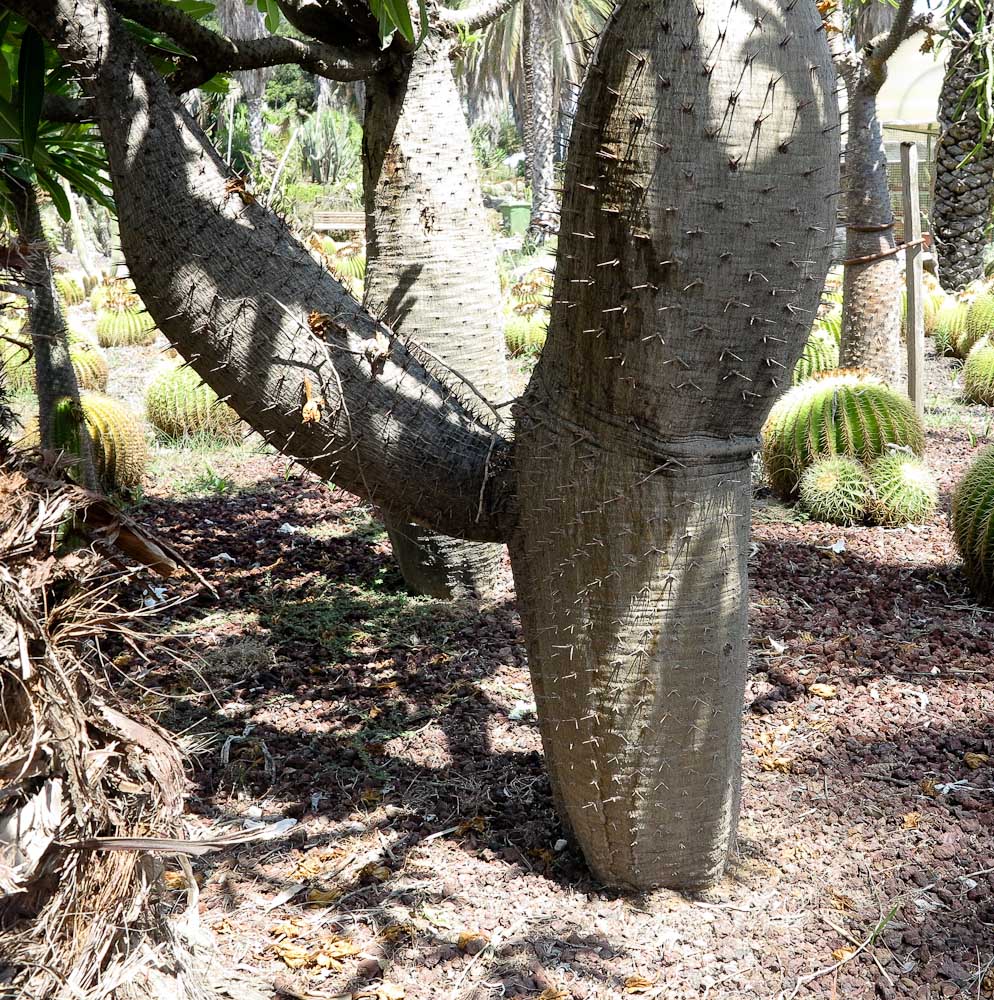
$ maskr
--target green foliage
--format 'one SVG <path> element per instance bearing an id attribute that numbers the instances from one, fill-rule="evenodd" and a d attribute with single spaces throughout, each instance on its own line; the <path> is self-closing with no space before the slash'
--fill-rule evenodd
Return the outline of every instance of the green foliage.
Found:
<path id="1" fill-rule="evenodd" d="M 307 119 L 298 132 L 298 142 L 312 180 L 322 185 L 341 186 L 351 183 L 361 187 L 361 155 L 362 127 L 350 113 L 331 108 L 324 108 Z"/>
<path id="2" fill-rule="evenodd" d="M 127 310 L 101 309 L 96 316 L 96 331 L 100 347 L 147 346 L 153 343 L 157 332 L 154 322 L 147 313 L 137 313 Z"/>
<path id="3" fill-rule="evenodd" d="M 84 341 L 70 341 L 69 355 L 80 389 L 103 392 L 106 388 L 109 371 L 107 360 L 97 347 Z M 29 351 L 7 341 L 0 341 L 0 361 L 5 365 L 8 391 L 16 395 L 32 394 L 36 389 L 36 374 L 34 360 Z"/>
<path id="4" fill-rule="evenodd" d="M 85 299 L 85 291 L 82 283 L 77 277 L 67 274 L 56 274 L 55 279 L 55 286 L 64 306 L 73 306 L 80 305 Z"/>
<path id="5" fill-rule="evenodd" d="M 985 336 L 974 345 L 967 357 L 963 367 L 962 376 L 963 393 L 967 400 L 974 403 L 982 403 L 988 406 L 994 406 L 994 343 L 990 337 Z"/>
<path id="6" fill-rule="evenodd" d="M 953 341 L 953 347 L 957 357 L 964 359 L 968 356 L 974 345 L 985 336 L 994 332 L 994 293 L 986 293 L 977 298 L 968 306 L 965 324 L 959 334 Z"/>
<path id="7" fill-rule="evenodd" d="M 302 113 L 309 113 L 314 110 L 315 98 L 313 77 L 296 65 L 288 64 L 274 67 L 271 76 L 266 85 L 264 97 L 266 104 L 271 107 L 281 108 L 292 104 Z"/>
<path id="8" fill-rule="evenodd" d="M 808 380 L 817 373 L 837 368 L 839 363 L 839 345 L 832 335 L 824 331 L 824 326 L 820 330 L 817 326 L 809 336 L 803 352 L 793 371 L 793 384 L 797 385 Z"/>
<path id="9" fill-rule="evenodd" d="M 964 563 L 965 574 L 976 594 L 987 603 L 994 603 L 994 447 L 988 447 L 979 455 L 956 488 L 952 503 L 952 527 L 956 544 Z"/>
<path id="10" fill-rule="evenodd" d="M 894 450 L 870 464 L 868 474 L 872 495 L 869 507 L 870 516 L 878 524 L 891 527 L 924 523 L 934 514 L 938 504 L 939 494 L 938 485 L 933 473 L 920 459 L 904 451 Z"/>
<path id="11" fill-rule="evenodd" d="M 408 0 L 368 0 L 369 6 L 379 23 L 380 36 L 385 44 L 395 31 L 400 33 L 406 41 L 413 44 L 415 40 L 415 28 L 411 17 Z M 427 29 L 427 13 L 425 7 L 425 0 L 419 0 L 420 22 L 420 33 L 423 37 Z"/>
<path id="12" fill-rule="evenodd" d="M 934 334 L 937 352 L 941 354 L 955 354 L 957 343 L 966 326 L 969 309 L 969 304 L 953 297 L 949 297 L 938 310 L 935 321 Z"/>
<path id="13" fill-rule="evenodd" d="M 507 313 L 505 320 L 505 339 L 508 352 L 513 356 L 541 353 L 546 340 L 550 315 L 542 309 L 525 316 L 514 312 Z"/>
<path id="14" fill-rule="evenodd" d="M 888 445 L 907 446 L 918 455 L 924 451 L 924 428 L 907 398 L 871 376 L 855 371 L 838 370 L 824 373 L 789 390 L 773 407 L 762 433 L 762 456 L 768 479 L 774 492 L 785 499 L 794 496 L 803 473 L 819 456 L 843 455 L 868 462 L 884 454 Z"/>
<path id="15" fill-rule="evenodd" d="M 870 495 L 869 483 L 863 466 L 854 459 L 843 456 L 831 456 L 816 460 L 804 472 L 799 481 L 800 506 L 814 519 L 840 525 L 850 525 L 858 523 L 865 514 Z"/>
<path id="16" fill-rule="evenodd" d="M 219 401 L 215 392 L 190 368 L 169 365 L 157 374 L 148 385 L 145 396 L 146 415 L 150 423 L 169 438 L 188 438 L 198 434 L 231 440 L 237 439 L 239 432 L 239 419 L 234 410 Z"/>
<path id="17" fill-rule="evenodd" d="M 472 125 L 470 131 L 471 142 L 475 157 L 481 168 L 489 171 L 505 169 L 504 161 L 511 155 L 522 151 L 522 141 L 517 125 L 508 114 L 495 121 L 481 121 Z"/>

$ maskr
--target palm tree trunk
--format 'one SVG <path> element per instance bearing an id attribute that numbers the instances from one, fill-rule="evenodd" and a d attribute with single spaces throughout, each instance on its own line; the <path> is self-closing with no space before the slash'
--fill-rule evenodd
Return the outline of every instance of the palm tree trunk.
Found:
<path id="1" fill-rule="evenodd" d="M 82 412 L 78 384 L 69 353 L 68 332 L 55 289 L 50 252 L 45 236 L 35 190 L 31 184 L 11 182 L 9 186 L 20 241 L 30 248 L 26 256 L 27 265 L 22 278 L 33 295 L 29 303 L 29 323 L 35 368 L 38 400 L 40 445 L 45 450 L 59 451 L 68 443 L 57 439 L 54 417 L 57 401 L 69 397 L 74 403 L 73 413 L 76 426 L 74 437 L 79 443 L 81 480 L 86 487 L 94 490 L 98 488 L 91 443 Z"/>
<path id="2" fill-rule="evenodd" d="M 524 0 L 526 85 L 529 96 L 529 128 L 531 139 L 530 172 L 532 195 L 531 230 L 540 233 L 553 232 L 557 227 L 557 205 L 555 191 L 555 92 L 553 68 L 551 58 L 552 46 L 550 16 L 545 0 Z"/>
<path id="3" fill-rule="evenodd" d="M 894 216 L 887 180 L 886 157 L 876 103 L 876 84 L 867 88 L 861 81 L 849 95 L 847 140 L 845 154 L 846 259 L 844 272 L 841 362 L 844 366 L 865 368 L 875 372 L 894 387 L 901 387 L 904 377 L 901 347 L 901 266 L 895 249 Z"/>
<path id="4" fill-rule="evenodd" d="M 477 169 L 450 62 L 450 43 L 429 37 L 403 68 L 387 70 L 368 81 L 363 147 L 367 234 L 366 305 L 387 320 L 398 334 L 411 339 L 465 377 L 493 404 L 509 399 L 495 244 L 485 220 Z M 386 520 L 393 548 L 406 582 L 414 591 L 437 597 L 485 598 L 493 593 L 502 547 L 446 537 L 405 520 Z"/>
<path id="5" fill-rule="evenodd" d="M 938 141 L 933 212 L 934 239 L 941 283 L 949 290 L 957 290 L 984 276 L 984 255 L 994 202 L 994 134 L 985 139 L 976 97 L 967 93 L 967 89 L 980 75 L 983 69 L 974 52 L 973 43 L 978 20 L 977 11 L 967 6 L 951 34 L 949 59 L 940 96 L 939 112 L 940 134 Z M 983 4 L 986 25 L 994 21 L 994 3 Z"/>
<path id="6" fill-rule="evenodd" d="M 831 94 L 835 80 L 815 5 L 764 0 L 745 6 L 628 2 L 619 4 L 606 28 L 583 88 L 567 174 L 550 337 L 518 413 L 515 459 L 520 517 L 510 545 L 546 757 L 557 802 L 598 878 L 614 886 L 702 888 L 719 878 L 734 842 L 739 796 L 740 719 L 747 660 L 746 634 L 750 459 L 762 421 L 802 348 L 827 270 L 838 168 Z"/>

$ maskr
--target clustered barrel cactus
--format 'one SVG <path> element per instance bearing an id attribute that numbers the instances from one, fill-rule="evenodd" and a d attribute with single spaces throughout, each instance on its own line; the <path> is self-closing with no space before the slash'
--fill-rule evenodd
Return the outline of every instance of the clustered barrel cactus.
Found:
<path id="1" fill-rule="evenodd" d="M 908 399 L 871 375 L 860 371 L 838 369 L 822 373 L 788 391 L 773 407 L 762 432 L 762 456 L 768 480 L 775 493 L 788 500 L 796 496 L 800 479 L 808 467 L 819 457 L 841 454 L 867 463 L 885 453 L 890 445 L 906 447 L 918 455 L 924 451 L 924 428 Z"/>
<path id="2" fill-rule="evenodd" d="M 150 423 L 168 437 L 181 438 L 201 434 L 230 439 L 237 438 L 239 431 L 239 417 L 229 406 L 220 402 L 215 392 L 190 368 L 169 365 L 156 375 L 147 388 L 145 396 L 146 415 Z"/>
<path id="3" fill-rule="evenodd" d="M 894 527 L 903 525 L 924 523 L 933 515 L 937 507 L 939 498 L 938 485 L 934 474 L 919 458 L 902 450 L 894 450 L 870 464 L 868 470 L 870 496 L 867 513 L 872 521 L 883 526 Z"/>
<path id="4" fill-rule="evenodd" d="M 957 487 L 952 500 L 952 526 L 956 545 L 963 560 L 966 576 L 976 594 L 987 603 L 994 603 L 994 447 L 988 447 L 978 456 Z"/>
<path id="5" fill-rule="evenodd" d="M 976 343 L 989 333 L 994 333 L 994 292 L 988 292 L 981 295 L 970 304 L 967 311 L 965 325 L 954 342 L 954 349 L 957 357 L 966 358 Z"/>
<path id="6" fill-rule="evenodd" d="M 55 276 L 55 287 L 65 306 L 78 306 L 85 300 L 86 294 L 81 280 L 71 274 L 60 274 Z"/>
<path id="7" fill-rule="evenodd" d="M 96 346 L 80 338 L 70 337 L 70 359 L 80 388 L 102 392 L 106 389 L 109 371 L 106 358 Z M 15 395 L 34 392 L 36 388 L 36 376 L 34 360 L 26 349 L 0 340 L 0 358 L 4 363 L 8 390 Z"/>
<path id="8" fill-rule="evenodd" d="M 539 353 L 545 343 L 550 315 L 542 310 L 527 316 L 523 316 L 513 312 L 506 314 L 505 325 L 505 338 L 508 352 L 513 356 Z"/>
<path id="9" fill-rule="evenodd" d="M 800 478 L 799 487 L 800 501 L 803 508 L 816 519 L 842 525 L 856 524 L 862 519 L 866 511 L 869 494 L 869 485 L 864 467 L 857 460 L 837 455 L 818 459 L 809 466 Z"/>
<path id="10" fill-rule="evenodd" d="M 962 385 L 965 398 L 971 402 L 994 406 L 994 342 L 990 336 L 985 336 L 974 345 L 967 357 L 962 370 Z"/>
<path id="11" fill-rule="evenodd" d="M 98 312 L 96 320 L 96 332 L 101 347 L 147 346 L 154 342 L 157 331 L 153 320 L 147 314 L 121 310 L 104 309 Z"/>

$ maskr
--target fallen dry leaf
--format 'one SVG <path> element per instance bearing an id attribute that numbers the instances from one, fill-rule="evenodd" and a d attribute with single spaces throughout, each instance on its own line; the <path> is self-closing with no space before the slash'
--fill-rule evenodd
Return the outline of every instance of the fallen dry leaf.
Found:
<path id="1" fill-rule="evenodd" d="M 856 907 L 853 899 L 847 895 L 834 890 L 830 890 L 830 897 L 835 908 L 843 912 L 849 912 L 854 911 Z"/>
<path id="2" fill-rule="evenodd" d="M 572 1000 L 572 994 L 566 990 L 556 987 L 547 987 L 535 1000 Z"/>
<path id="3" fill-rule="evenodd" d="M 384 882 L 390 879 L 393 873 L 387 866 L 375 862 L 371 862 L 362 868 L 358 874 L 361 880 L 367 879 L 378 882 Z"/>
<path id="4" fill-rule="evenodd" d="M 403 988 L 393 984 L 385 983 L 381 983 L 373 989 L 354 993 L 352 995 L 352 1000 L 404 1000 L 405 992 Z"/>
<path id="5" fill-rule="evenodd" d="M 479 832 L 483 832 L 485 827 L 485 818 L 481 815 L 476 815 L 470 819 L 462 822 L 457 826 L 456 834 L 463 837 L 472 831 Z"/>
<path id="6" fill-rule="evenodd" d="M 626 993 L 631 994 L 639 994 L 644 993 L 651 989 L 655 985 L 653 981 L 643 976 L 636 974 L 626 978 L 624 982 L 624 988 Z"/>
<path id="7" fill-rule="evenodd" d="M 920 784 L 923 794 L 930 797 L 937 797 L 937 782 L 931 778 L 923 778 Z"/>
<path id="8" fill-rule="evenodd" d="M 919 826 L 921 818 L 921 814 L 918 812 L 909 812 L 902 817 L 902 829 L 909 830 L 917 829 Z"/>
<path id="9" fill-rule="evenodd" d="M 462 951 L 475 953 L 481 950 L 488 943 L 489 939 L 487 935 L 478 931 L 464 931 L 459 934 L 457 946 Z"/>
<path id="10" fill-rule="evenodd" d="M 311 905 L 324 906 L 329 905 L 339 899 L 342 895 L 342 891 L 336 888 L 325 889 L 311 888 L 306 895 L 306 902 Z"/>
<path id="11" fill-rule="evenodd" d="M 834 961 L 839 962 L 847 961 L 855 953 L 855 949 L 850 947 L 842 947 L 832 951 L 832 957 Z"/>
<path id="12" fill-rule="evenodd" d="M 987 754 L 971 752 L 964 753 L 964 762 L 970 770 L 975 770 L 988 764 L 991 758 Z"/>
<path id="13" fill-rule="evenodd" d="M 808 689 L 811 694 L 823 699 L 831 699 L 837 697 L 837 690 L 833 685 L 820 683 L 813 683 Z"/>
<path id="14" fill-rule="evenodd" d="M 279 942 L 271 946 L 273 951 L 282 959 L 287 966 L 294 969 L 303 968 L 311 963 L 311 952 L 308 948 L 289 942 Z"/>
<path id="15" fill-rule="evenodd" d="M 380 936 L 383 941 L 390 943 L 396 942 L 407 937 L 412 944 L 416 937 L 416 928 L 414 924 L 407 922 L 402 923 L 392 924 L 386 927 L 380 932 Z"/>
<path id="16" fill-rule="evenodd" d="M 188 886 L 188 881 L 185 873 L 177 870 L 169 870 L 164 872 L 163 877 L 163 882 L 167 889 L 174 890 L 185 890 Z"/>

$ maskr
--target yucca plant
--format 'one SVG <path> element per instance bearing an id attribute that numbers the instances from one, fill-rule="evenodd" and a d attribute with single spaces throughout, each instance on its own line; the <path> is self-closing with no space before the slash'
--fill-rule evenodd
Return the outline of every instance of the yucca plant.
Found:
<path id="1" fill-rule="evenodd" d="M 816 520 L 842 525 L 853 525 L 862 520 L 866 512 L 870 491 L 866 473 L 861 463 L 845 456 L 833 456 L 817 459 L 804 472 L 799 481 L 799 492 L 800 506 Z"/>
<path id="2" fill-rule="evenodd" d="M 979 455 L 958 485 L 953 496 L 951 518 L 954 537 L 959 552 L 963 560 L 966 576 L 974 592 L 986 603 L 994 603 L 994 447 L 988 447 Z"/>
<path id="3" fill-rule="evenodd" d="M 970 402 L 994 406 L 994 340 L 989 336 L 985 336 L 974 345 L 965 361 L 962 372 L 962 387 L 965 398 Z"/>
<path id="4" fill-rule="evenodd" d="M 140 417 L 123 403 L 102 393 L 84 392 L 81 396 L 83 417 L 92 442 L 97 475 L 102 488 L 110 492 L 120 491 L 129 492 L 140 486 L 148 461 L 148 448 L 144 424 Z M 65 397 L 56 404 L 53 421 L 55 441 L 67 452 L 78 454 L 80 446 L 74 430 L 78 426 L 72 415 L 72 401 Z M 25 423 L 24 433 L 17 446 L 23 448 L 37 447 L 39 441 L 37 419 Z"/>
<path id="5" fill-rule="evenodd" d="M 169 438 L 184 438 L 199 434 L 231 440 L 238 438 L 239 416 L 226 404 L 220 402 L 215 392 L 189 367 L 168 365 L 155 376 L 148 386 L 145 396 L 146 415 L 150 423 Z"/>
<path id="6" fill-rule="evenodd" d="M 872 493 L 869 505 L 869 515 L 878 524 L 890 527 L 923 523 L 931 517 L 937 508 L 939 496 L 938 484 L 933 473 L 923 461 L 904 449 L 894 449 L 868 465 L 868 478 Z"/>
<path id="7" fill-rule="evenodd" d="M 773 407 L 762 432 L 762 459 L 771 488 L 783 498 L 794 498 L 803 472 L 820 456 L 842 455 L 868 462 L 884 454 L 889 445 L 907 446 L 918 455 L 925 449 L 924 428 L 907 397 L 889 388 L 875 377 L 862 371 L 839 369 L 819 374 L 788 391 Z"/>

